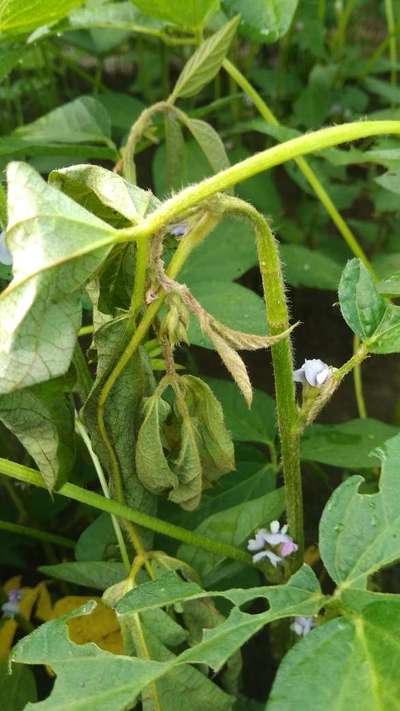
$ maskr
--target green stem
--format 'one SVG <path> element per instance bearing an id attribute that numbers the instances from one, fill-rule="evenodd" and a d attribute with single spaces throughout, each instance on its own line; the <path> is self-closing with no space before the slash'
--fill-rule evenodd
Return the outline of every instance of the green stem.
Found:
<path id="1" fill-rule="evenodd" d="M 340 214 L 323 186 L 314 171 L 303 158 L 296 158 L 296 163 L 340 233 L 353 254 L 361 260 L 366 267 L 371 271 L 371 266 L 368 259 L 358 241 L 356 237 L 350 229 Z M 252 101 L 260 114 L 268 123 L 279 127 L 280 123 L 259 94 L 243 75 L 227 58 L 222 65 L 227 72 L 243 90 Z"/>
<path id="2" fill-rule="evenodd" d="M 76 343 L 73 356 L 73 363 L 75 367 L 77 382 L 77 387 L 78 393 L 83 402 L 87 399 L 92 388 L 93 384 L 93 380 L 85 358 L 79 343 L 77 341 Z"/>
<path id="3" fill-rule="evenodd" d="M 300 442 L 299 419 L 295 396 L 295 388 L 293 376 L 293 362 L 290 337 L 290 336 L 271 347 L 272 354 L 278 421 L 280 436 L 285 490 L 287 519 L 290 533 L 298 545 L 298 551 L 291 561 L 291 574 L 302 564 L 304 547 L 302 489 L 300 462 Z M 258 257 L 263 286 L 269 335 L 279 334 L 289 328 L 289 317 L 278 247 L 267 220 L 253 207 L 247 203 L 236 198 L 224 197 L 222 204 L 229 212 L 243 215 L 252 222 L 256 233 Z"/>
<path id="4" fill-rule="evenodd" d="M 150 124 L 154 115 L 157 113 L 165 111 L 169 107 L 166 101 L 161 101 L 144 110 L 132 126 L 128 136 L 127 142 L 123 152 L 123 174 L 126 179 L 133 184 L 136 184 L 136 172 L 134 158 L 137 143 Z"/>
<path id="5" fill-rule="evenodd" d="M 361 363 L 357 362 L 355 363 L 353 372 L 354 386 L 355 395 L 359 416 L 359 417 L 363 419 L 367 418 L 367 412 L 363 392 L 362 378 Z M 356 355 L 360 348 L 360 341 L 359 337 L 355 334 L 353 341 L 353 353 Z"/>
<path id="6" fill-rule="evenodd" d="M 333 38 L 332 44 L 342 50 L 344 46 L 346 38 L 346 32 L 349 21 L 355 5 L 357 0 L 347 0 L 347 2 L 341 11 L 340 11 L 337 30 Z"/>
<path id="7" fill-rule="evenodd" d="M 89 436 L 84 426 L 76 415 L 75 422 L 75 426 L 77 431 L 80 435 L 87 449 L 95 469 L 104 495 L 107 499 L 111 499 L 109 490 L 103 470 L 99 459 L 93 449 L 91 443 Z M 116 516 L 111 515 L 111 520 L 120 550 L 122 560 L 126 570 L 129 574 L 130 566 L 130 562 L 125 543 L 119 522 Z"/>
<path id="8" fill-rule="evenodd" d="M 392 85 L 396 85 L 397 81 L 397 42 L 395 20 L 393 4 L 392 0 L 385 0 L 385 10 L 388 34 L 389 38 L 389 51 L 391 67 L 391 73 L 390 80 Z"/>
<path id="9" fill-rule="evenodd" d="M 138 241 L 136 245 L 136 259 L 135 266 L 134 287 L 132 293 L 130 312 L 130 323 L 133 327 L 138 310 L 143 306 L 144 302 L 147 270 L 148 266 L 150 249 L 150 238 L 146 238 L 146 239 Z"/>
<path id="10" fill-rule="evenodd" d="M 237 547 L 214 540 L 138 511 L 131 508 L 112 499 L 108 499 L 100 495 L 72 484 L 68 483 L 59 488 L 56 493 L 60 495 L 74 500 L 129 521 L 133 523 L 192 546 L 203 549 L 220 556 L 246 563 L 251 565 L 252 561 L 251 556 L 246 552 Z M 0 458 L 0 473 L 11 478 L 45 489 L 46 486 L 39 472 L 23 465 L 4 459 Z"/>
<path id="11" fill-rule="evenodd" d="M 30 527 L 6 521 L 0 520 L 0 530 L 6 531 L 20 535 L 26 536 L 30 538 L 61 546 L 65 548 L 74 549 L 75 545 L 74 541 L 63 536 L 43 531 Z"/>

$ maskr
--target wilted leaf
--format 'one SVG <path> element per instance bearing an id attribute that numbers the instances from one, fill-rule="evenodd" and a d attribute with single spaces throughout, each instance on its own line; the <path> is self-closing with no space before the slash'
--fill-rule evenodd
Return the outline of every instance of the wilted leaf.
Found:
<path id="1" fill-rule="evenodd" d="M 398 465 L 400 453 L 400 436 L 398 435 L 388 441 L 382 450 L 376 451 L 382 462 L 379 493 L 373 494 L 360 494 L 359 489 L 364 480 L 361 476 L 354 476 L 348 479 L 335 490 L 324 510 L 320 523 L 320 546 L 321 556 L 331 578 L 343 588 L 355 587 L 365 588 L 369 576 L 400 558 L 400 516 L 398 504 L 400 487 L 400 480 L 398 474 Z"/>
<path id="2" fill-rule="evenodd" d="M 35 462 L 43 477 L 47 488 L 51 491 L 67 481 L 73 465 L 75 452 L 74 443 L 74 414 L 70 403 L 57 385 L 57 381 L 42 384 L 4 395 L 0 397 L 0 421 L 18 438 Z"/>
<path id="3" fill-rule="evenodd" d="M 171 96 L 171 100 L 192 96 L 200 91 L 203 86 L 213 79 L 218 72 L 227 53 L 239 23 L 239 17 L 235 17 L 214 34 L 202 43 L 186 64 L 178 78 Z"/>
<path id="4" fill-rule="evenodd" d="M 73 353 L 81 317 L 80 290 L 109 252 L 115 232 L 111 227 L 44 182 L 34 169 L 23 163 L 11 163 L 8 168 L 8 217 L 7 242 L 13 256 L 13 281 L 0 297 L 0 390 L 2 394 L 63 375 L 68 369 Z"/>
<path id="5" fill-rule="evenodd" d="M 136 466 L 139 479 L 145 488 L 157 495 L 169 490 L 178 486 L 178 477 L 170 467 L 164 453 L 162 427 L 170 412 L 170 406 L 157 393 L 147 399 L 143 409 L 144 418 L 138 433 L 136 452 Z"/>

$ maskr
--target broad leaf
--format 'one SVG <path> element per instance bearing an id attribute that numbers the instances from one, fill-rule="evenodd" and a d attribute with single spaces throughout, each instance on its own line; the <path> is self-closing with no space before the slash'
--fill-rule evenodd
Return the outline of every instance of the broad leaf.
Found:
<path id="1" fill-rule="evenodd" d="M 351 329 L 364 340 L 373 335 L 384 315 L 386 308 L 386 303 L 383 297 L 378 293 L 370 275 L 362 263 L 357 259 L 352 259 L 347 264 L 342 275 L 339 286 L 339 292 L 340 306 L 343 317 Z"/>
<path id="2" fill-rule="evenodd" d="M 108 2 L 91 4 L 85 7 L 77 9 L 70 13 L 69 18 L 70 26 L 74 29 L 96 29 L 94 28 L 116 30 L 158 35 L 165 25 L 165 23 L 141 13 L 131 2 L 126 1 L 124 2 Z"/>
<path id="3" fill-rule="evenodd" d="M 257 294 L 238 284 L 222 281 L 211 281 L 203 280 L 192 284 L 192 292 L 195 297 L 209 313 L 224 324 L 234 329 L 258 335 L 266 335 L 267 328 L 264 301 Z M 210 341 L 202 333 L 197 321 L 192 317 L 188 334 L 190 343 L 208 348 L 212 348 Z"/>
<path id="4" fill-rule="evenodd" d="M 92 96 L 82 96 L 53 110 L 31 123 L 16 129 L 13 135 L 22 138 L 26 141 L 42 143 L 80 143 L 89 142 L 111 144 L 111 127 L 109 115 L 103 105 Z"/>
<path id="5" fill-rule="evenodd" d="M 211 125 L 204 121 L 196 119 L 187 118 L 185 124 L 200 147 L 207 159 L 213 171 L 217 173 L 229 167 L 230 163 L 223 142 Z"/>
<path id="6" fill-rule="evenodd" d="M 400 194 L 400 170 L 395 170 L 386 173 L 382 175 L 377 178 L 375 178 L 375 182 L 386 189 L 396 194 Z"/>
<path id="7" fill-rule="evenodd" d="M 228 51 L 233 38 L 239 23 L 239 16 L 234 18 L 201 44 L 186 64 L 176 82 L 171 98 L 172 100 L 192 96 L 196 94 L 208 83 L 216 76 Z"/>
<path id="8" fill-rule="evenodd" d="M 161 19 L 186 28 L 198 28 L 203 25 L 209 15 L 216 11 L 219 7 L 219 0 L 187 0 L 183 3 L 182 0 L 168 0 L 168 3 L 163 0 L 131 0 L 144 14 Z"/>
<path id="9" fill-rule="evenodd" d="M 400 558 L 400 514 L 398 504 L 400 493 L 400 482 L 398 474 L 398 465 L 400 453 L 400 435 L 388 440 L 383 450 L 377 452 L 382 462 L 379 493 L 373 494 L 360 494 L 359 489 L 364 480 L 359 476 L 351 477 L 335 490 L 324 510 L 320 523 L 320 546 L 321 556 L 330 576 L 342 588 L 357 587 L 362 588 L 366 587 L 368 577 L 384 566 L 394 562 Z"/>
<path id="10" fill-rule="evenodd" d="M 122 563 L 109 561 L 110 562 L 100 561 L 74 561 L 72 562 L 66 562 L 54 565 L 47 565 L 39 566 L 38 570 L 44 575 L 50 577 L 77 585 L 101 590 L 105 590 L 124 579 L 126 572 Z"/>
<path id="11" fill-rule="evenodd" d="M 23 163 L 11 163 L 8 168 L 8 221 L 7 242 L 13 256 L 13 281 L 0 297 L 0 393 L 5 393 L 63 375 L 67 370 L 71 361 L 81 317 L 80 290 L 107 255 L 113 242 L 115 231 L 108 225 L 44 182 L 31 167 Z"/>
<path id="12" fill-rule="evenodd" d="M 131 223 L 136 224 L 150 212 L 156 209 L 161 204 L 150 191 L 143 190 L 129 183 L 115 173 L 99 166 L 87 165 L 77 165 L 52 172 L 49 177 L 49 183 L 68 195 L 74 200 L 107 221 L 112 222 L 116 212 Z"/>
<path id="13" fill-rule="evenodd" d="M 298 0 L 250 0 L 224 0 L 223 5 L 229 15 L 239 13 L 241 18 L 241 32 L 253 42 L 262 42 L 271 43 L 275 42 L 288 31 L 298 4 Z"/>
<path id="14" fill-rule="evenodd" d="M 18 438 L 35 462 L 49 491 L 60 486 L 67 481 L 73 465 L 75 452 L 74 443 L 74 414 L 70 403 L 58 386 L 57 381 L 53 383 L 47 383 L 0 396 L 0 421 Z"/>
<path id="15" fill-rule="evenodd" d="M 283 268 L 285 281 L 294 287 L 303 286 L 311 288 L 326 289 L 335 291 L 339 283 L 341 272 L 341 268 L 339 264 L 327 256 L 316 250 L 312 250 L 301 245 L 297 245 L 281 244 L 280 251 L 283 262 Z"/>
<path id="16" fill-rule="evenodd" d="M 222 380 L 214 378 L 206 378 L 206 380 L 223 407 L 225 422 L 235 441 L 261 442 L 268 444 L 274 441 L 276 433 L 276 427 L 275 404 L 272 398 L 266 393 L 260 390 L 254 390 L 252 404 L 249 410 L 235 384 L 228 380 Z"/>
<path id="17" fill-rule="evenodd" d="M 352 708 L 367 711 L 377 711 L 397 708 L 400 691 L 400 678 L 397 672 L 400 661 L 399 631 L 400 603 L 396 602 L 377 602 L 366 607 L 362 615 L 357 615 L 352 618 L 337 618 L 312 631 L 289 651 L 280 666 L 266 707 L 267 711 L 298 711 L 300 698 L 302 708 L 312 711 L 330 710 L 347 711 Z"/>
<path id="18" fill-rule="evenodd" d="M 337 467 L 350 468 L 374 467 L 378 464 L 376 454 L 372 456 L 375 449 L 383 445 L 385 441 L 397 434 L 399 428 L 371 418 L 350 420 L 340 424 L 320 424 L 313 425 L 307 428 L 302 439 L 301 455 L 303 460 L 315 461 Z"/>
<path id="19" fill-rule="evenodd" d="M 82 531 L 75 546 L 75 557 L 77 561 L 107 561 L 118 556 L 117 541 L 111 517 L 108 513 L 101 513 L 89 526 Z"/>
<path id="20" fill-rule="evenodd" d="M 283 489 L 277 489 L 258 498 L 250 500 L 211 515 L 202 521 L 195 531 L 219 541 L 244 548 L 255 529 L 267 525 L 272 521 L 279 518 L 284 508 L 284 498 Z M 191 546 L 187 544 L 183 544 L 179 547 L 177 556 L 187 562 L 204 577 L 224 560 L 223 556 L 218 553 L 214 554 Z M 234 472 L 230 476 L 234 477 Z"/>
<path id="21" fill-rule="evenodd" d="M 9 711 L 22 711 L 29 702 L 33 702 L 37 701 L 36 682 L 33 672 L 26 666 L 14 666 L 10 673 L 7 662 L 0 662 L 0 707 Z"/>
<path id="22" fill-rule="evenodd" d="M 29 32 L 42 25 L 54 23 L 64 17 L 74 8 L 84 3 L 84 0 L 60 0 L 56 3 L 51 0 L 26 0 L 22 3 L 18 0 L 0 0 L 0 33 L 4 32 L 11 35 L 25 33 Z"/>

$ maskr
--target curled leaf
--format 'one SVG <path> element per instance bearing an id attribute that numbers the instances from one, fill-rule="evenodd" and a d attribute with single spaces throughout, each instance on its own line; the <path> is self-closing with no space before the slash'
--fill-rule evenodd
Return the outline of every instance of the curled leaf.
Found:
<path id="1" fill-rule="evenodd" d="M 238 350 L 256 350 L 271 347 L 285 338 L 296 328 L 299 322 L 298 322 L 279 334 L 268 336 L 261 336 L 237 331 L 226 326 L 214 318 L 212 321 L 212 328 L 216 331 L 234 348 Z"/>
<path id="2" fill-rule="evenodd" d="M 146 400 L 144 408 L 145 417 L 138 433 L 136 452 L 136 465 L 138 478 L 146 489 L 155 494 L 160 494 L 171 488 L 176 488 L 178 484 L 178 478 L 169 465 L 165 456 L 162 438 L 162 428 L 170 412 L 170 406 L 160 396 L 158 392 Z"/>
<path id="3" fill-rule="evenodd" d="M 208 327 L 204 329 L 207 336 L 209 337 L 227 369 L 230 373 L 241 391 L 249 407 L 251 406 L 252 398 L 252 388 L 245 364 L 242 359 L 234 349 L 216 332 L 212 328 Z"/>

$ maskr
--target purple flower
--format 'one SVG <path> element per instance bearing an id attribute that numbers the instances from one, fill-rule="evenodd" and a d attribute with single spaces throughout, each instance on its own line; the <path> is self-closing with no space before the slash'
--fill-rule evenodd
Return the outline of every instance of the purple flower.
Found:
<path id="1" fill-rule="evenodd" d="M 13 259 L 10 251 L 6 243 L 5 237 L 5 233 L 1 231 L 0 236 L 0 263 L 5 264 L 3 265 L 11 266 L 13 262 Z"/>
<path id="2" fill-rule="evenodd" d="M 336 369 L 328 365 L 319 359 L 306 359 L 300 369 L 294 370 L 293 377 L 295 382 L 297 382 L 315 387 L 321 387 L 329 378 Z"/>
<path id="3" fill-rule="evenodd" d="M 187 224 L 185 223 L 179 223 L 174 225 L 170 225 L 168 228 L 169 232 L 176 237 L 180 237 L 184 236 L 187 230 Z"/>
<path id="4" fill-rule="evenodd" d="M 296 616 L 293 622 L 290 627 L 298 636 L 303 637 L 311 631 L 315 626 L 315 621 L 313 617 Z"/>
<path id="5" fill-rule="evenodd" d="M 269 560 L 274 567 L 283 562 L 283 559 L 297 550 L 298 546 L 287 533 L 288 525 L 280 526 L 279 521 L 275 520 L 270 523 L 269 531 L 266 529 L 259 529 L 256 533 L 254 539 L 250 539 L 247 546 L 248 550 L 255 553 L 253 556 L 253 562 L 256 563 L 265 558 Z"/>
<path id="6" fill-rule="evenodd" d="M 8 592 L 8 600 L 1 607 L 2 612 L 4 617 L 9 618 L 14 618 L 19 611 L 19 603 L 21 599 L 22 594 L 20 589 L 13 589 Z"/>

